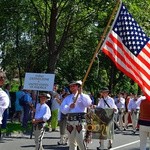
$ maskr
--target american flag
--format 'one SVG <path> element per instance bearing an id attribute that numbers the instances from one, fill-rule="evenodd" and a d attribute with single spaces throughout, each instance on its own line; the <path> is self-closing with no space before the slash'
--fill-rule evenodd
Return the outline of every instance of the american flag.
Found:
<path id="1" fill-rule="evenodd" d="M 150 101 L 150 38 L 146 36 L 146 35 L 141 28 L 134 19 L 123 4 L 121 3 L 120 7 L 113 24 L 109 33 L 104 42 L 102 46 L 102 50 L 105 54 L 109 56 L 112 61 L 114 62 L 118 69 L 122 71 L 125 74 L 136 82 L 141 88 L 145 95 Z"/>

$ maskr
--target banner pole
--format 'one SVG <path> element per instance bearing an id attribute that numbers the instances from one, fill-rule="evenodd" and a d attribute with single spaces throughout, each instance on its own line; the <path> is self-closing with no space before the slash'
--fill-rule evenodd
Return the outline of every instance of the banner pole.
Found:
<path id="1" fill-rule="evenodd" d="M 81 88 L 83 88 L 85 82 L 89 73 L 94 61 L 101 46 L 104 38 L 106 35 L 109 27 L 111 23 L 113 17 L 117 9 L 120 2 L 120 0 L 117 0 L 117 2 L 115 8 L 114 8 L 109 20 L 105 29 L 99 42 L 95 52 L 89 66 L 85 75 L 83 79 Z M 74 102 L 75 104 L 77 100 L 79 94 L 78 93 L 75 99 Z"/>

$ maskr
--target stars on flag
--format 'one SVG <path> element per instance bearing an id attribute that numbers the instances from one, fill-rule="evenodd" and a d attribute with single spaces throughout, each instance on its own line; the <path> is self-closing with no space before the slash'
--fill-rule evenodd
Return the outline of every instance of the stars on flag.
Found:
<path id="1" fill-rule="evenodd" d="M 134 19 L 124 6 L 120 9 L 120 15 L 117 19 L 115 24 L 114 25 L 113 29 L 120 37 L 127 48 L 136 56 L 138 55 L 149 39 L 147 38 L 145 34 L 141 28 Z"/>

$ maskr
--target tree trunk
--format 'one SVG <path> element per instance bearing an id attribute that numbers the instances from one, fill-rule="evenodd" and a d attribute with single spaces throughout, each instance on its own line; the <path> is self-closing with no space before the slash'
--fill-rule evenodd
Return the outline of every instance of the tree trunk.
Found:
<path id="1" fill-rule="evenodd" d="M 48 64 L 47 73 L 54 73 L 56 66 L 58 58 L 58 55 L 56 54 L 51 54 L 49 55 Z"/>
<path id="2" fill-rule="evenodd" d="M 46 38 L 48 50 L 49 54 L 48 63 L 47 73 L 54 73 L 56 64 L 57 62 L 58 55 L 58 51 L 56 47 L 56 30 L 57 18 L 56 20 L 58 11 L 57 5 L 57 1 L 53 0 L 52 3 L 51 15 L 50 19 L 49 32 Z"/>

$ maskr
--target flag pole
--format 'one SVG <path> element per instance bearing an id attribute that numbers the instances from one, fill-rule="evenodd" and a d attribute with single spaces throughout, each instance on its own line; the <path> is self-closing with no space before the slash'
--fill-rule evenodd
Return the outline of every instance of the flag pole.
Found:
<path id="1" fill-rule="evenodd" d="M 109 20 L 105 29 L 99 42 L 95 52 L 89 66 L 85 75 L 82 82 L 81 88 L 83 88 L 85 82 L 90 71 L 94 61 L 101 46 L 104 38 L 106 35 L 109 27 L 111 23 L 113 17 L 117 9 L 119 4 L 121 1 L 122 0 L 117 0 L 117 2 L 115 8 L 114 8 Z M 79 94 L 78 93 L 75 99 L 74 102 L 75 104 L 77 100 Z"/>

